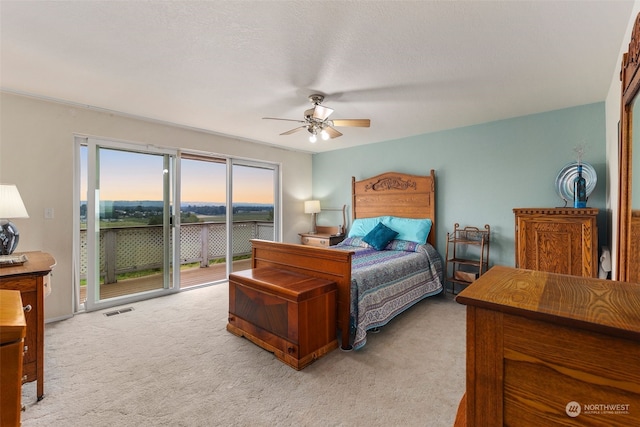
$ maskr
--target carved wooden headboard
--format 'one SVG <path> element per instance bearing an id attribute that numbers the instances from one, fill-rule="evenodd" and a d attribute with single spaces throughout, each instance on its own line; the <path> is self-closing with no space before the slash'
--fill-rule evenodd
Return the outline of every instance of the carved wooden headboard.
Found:
<path id="1" fill-rule="evenodd" d="M 424 176 L 407 174 L 395 172 L 389 172 L 359 181 L 352 177 L 352 219 L 374 217 L 386 215 L 419 219 L 430 218 L 433 223 L 427 242 L 435 246 L 435 171 L 431 170 L 429 175 Z"/>

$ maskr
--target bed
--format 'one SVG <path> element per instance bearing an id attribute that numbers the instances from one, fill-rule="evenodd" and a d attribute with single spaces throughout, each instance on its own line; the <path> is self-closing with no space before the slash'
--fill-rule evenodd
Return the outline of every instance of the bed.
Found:
<path id="1" fill-rule="evenodd" d="M 412 175 L 395 172 L 389 172 L 359 181 L 352 177 L 352 226 L 347 237 L 340 245 L 324 248 L 252 239 L 252 268 L 271 267 L 294 271 L 315 277 L 328 279 L 336 282 L 338 289 L 337 326 L 340 333 L 340 341 L 342 350 L 359 349 L 365 345 L 368 331 L 383 326 L 396 316 L 423 299 L 443 292 L 443 262 L 435 247 L 435 173 L 432 169 L 429 175 Z"/>

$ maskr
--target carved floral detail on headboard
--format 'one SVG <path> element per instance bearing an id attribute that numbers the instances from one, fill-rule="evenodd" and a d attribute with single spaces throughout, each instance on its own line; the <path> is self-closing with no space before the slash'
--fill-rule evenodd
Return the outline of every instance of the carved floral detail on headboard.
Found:
<path id="1" fill-rule="evenodd" d="M 623 93 L 626 92 L 631 84 L 638 67 L 640 58 L 640 14 L 638 14 L 633 28 L 629 45 L 629 51 L 623 55 L 623 61 L 621 73 L 621 79 L 623 83 Z"/>
<path id="2" fill-rule="evenodd" d="M 629 61 L 633 63 L 638 63 L 638 59 L 640 55 L 640 13 L 636 18 L 636 22 L 634 23 L 634 27 L 632 31 L 631 42 L 630 40 L 629 50 L 630 56 Z"/>
<path id="3" fill-rule="evenodd" d="M 405 190 L 410 188 L 417 189 L 417 183 L 412 180 L 403 180 L 398 177 L 390 177 L 381 179 L 374 183 L 367 184 L 365 187 L 365 192 L 370 190 L 375 191 L 400 190 Z"/>

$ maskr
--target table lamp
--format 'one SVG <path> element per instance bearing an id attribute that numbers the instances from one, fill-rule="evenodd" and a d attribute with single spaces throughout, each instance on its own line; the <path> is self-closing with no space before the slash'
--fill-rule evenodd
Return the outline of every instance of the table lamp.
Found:
<path id="1" fill-rule="evenodd" d="M 317 230 L 316 223 L 316 214 L 321 212 L 320 201 L 318 200 L 312 200 L 308 201 L 305 201 L 304 206 L 304 211 L 308 214 L 312 214 L 312 222 L 313 230 L 308 234 L 316 234 Z"/>
<path id="2" fill-rule="evenodd" d="M 12 254 L 17 246 L 19 239 L 19 233 L 17 227 L 8 219 L 23 218 L 28 218 L 29 216 L 16 186 L 12 184 L 0 184 L 0 256 Z"/>

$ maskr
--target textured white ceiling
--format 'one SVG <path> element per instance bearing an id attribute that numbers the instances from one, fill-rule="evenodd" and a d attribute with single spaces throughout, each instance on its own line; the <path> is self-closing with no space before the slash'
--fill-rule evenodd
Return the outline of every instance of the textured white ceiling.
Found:
<path id="1" fill-rule="evenodd" d="M 321 152 L 585 104 L 604 101 L 634 3 L 630 1 L 238 1 L 0 1 L 0 83 L 3 90 L 62 100 L 310 152 Z M 371 118 L 371 128 L 339 128 L 344 137 L 310 144 L 305 131 L 286 136 L 278 135 L 296 126 L 293 122 L 261 120 L 264 116 L 300 119 L 310 104 L 306 97 L 313 93 L 326 94 L 324 105 L 335 110 L 331 118 Z"/>

